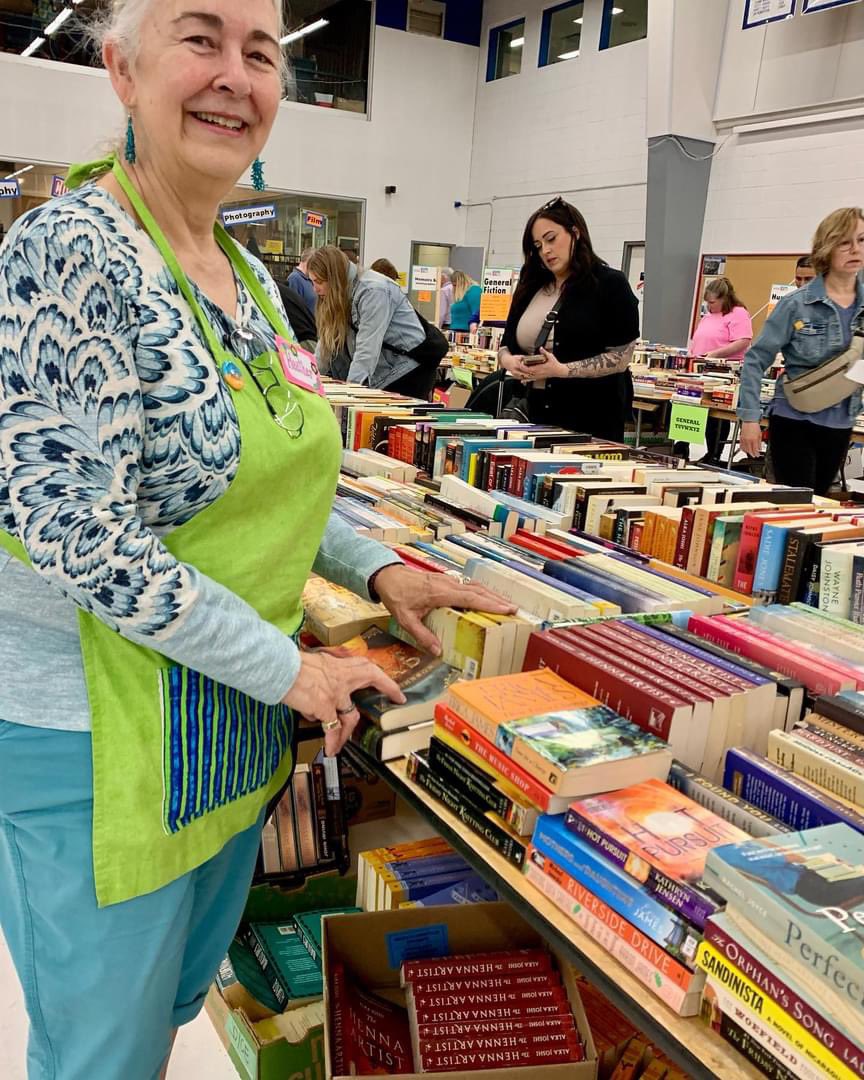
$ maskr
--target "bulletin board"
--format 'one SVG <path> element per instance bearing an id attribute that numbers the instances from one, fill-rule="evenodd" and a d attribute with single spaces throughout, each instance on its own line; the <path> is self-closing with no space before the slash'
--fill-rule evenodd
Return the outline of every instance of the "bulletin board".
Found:
<path id="1" fill-rule="evenodd" d="M 701 316 L 701 305 L 705 287 L 717 276 L 725 276 L 730 279 L 738 296 L 748 309 L 753 320 L 754 337 L 759 334 L 766 318 L 772 285 L 794 282 L 796 261 L 804 252 L 797 252 L 792 254 L 753 254 L 703 255 L 700 259 L 700 271 L 695 295 L 691 334 Z"/>

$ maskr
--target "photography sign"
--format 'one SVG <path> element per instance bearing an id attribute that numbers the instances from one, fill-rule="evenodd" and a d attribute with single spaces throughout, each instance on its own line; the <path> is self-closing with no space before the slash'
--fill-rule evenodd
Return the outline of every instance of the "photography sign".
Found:
<path id="1" fill-rule="evenodd" d="M 265 205 L 263 206 L 248 206 L 222 211 L 222 218 L 225 226 L 229 226 L 247 223 L 256 223 L 276 219 L 276 210 L 275 205 Z"/>

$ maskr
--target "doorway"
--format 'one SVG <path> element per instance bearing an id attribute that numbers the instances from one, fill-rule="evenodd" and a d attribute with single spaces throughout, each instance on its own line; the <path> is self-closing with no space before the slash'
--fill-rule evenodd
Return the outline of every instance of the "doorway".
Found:
<path id="1" fill-rule="evenodd" d="M 439 243 L 413 242 L 411 248 L 411 256 L 408 285 L 408 295 L 413 306 L 430 322 L 438 322 L 439 271 L 446 267 L 461 270 L 478 283 L 482 282 L 484 259 L 484 249 L 480 247 L 469 247 Z"/>

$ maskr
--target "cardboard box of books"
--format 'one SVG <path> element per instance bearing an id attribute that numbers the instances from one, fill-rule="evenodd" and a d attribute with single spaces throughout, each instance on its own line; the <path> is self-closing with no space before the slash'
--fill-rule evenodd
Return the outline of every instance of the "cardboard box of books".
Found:
<path id="1" fill-rule="evenodd" d="M 325 1080 L 324 1049 L 324 1002 L 304 1002 L 280 1013 L 260 1003 L 241 983 L 221 990 L 217 984 L 211 986 L 204 1006 L 239 1075 L 246 1080 L 285 1080 L 290 1077 L 301 1076 L 306 1080 Z M 301 912 L 353 905 L 357 880 L 330 873 L 309 878 L 302 888 L 290 892 L 262 885 L 251 889 L 242 922 L 288 919 Z"/>
<path id="2" fill-rule="evenodd" d="M 413 1028 L 409 1039 L 390 1013 L 393 1005 L 403 1007 L 393 1011 L 402 1014 L 410 1000 L 399 981 L 403 961 L 423 957 L 443 957 L 546 949 L 543 940 L 507 903 L 485 903 L 443 907 L 409 908 L 342 917 L 333 916 L 325 920 L 323 934 L 326 1074 L 338 1080 L 351 1067 L 344 1052 L 346 1023 L 351 1023 L 352 1000 L 342 987 L 366 999 L 363 1012 L 362 1054 L 380 1056 L 380 1070 L 418 1080 L 427 1073 L 412 1072 L 417 1028 Z M 481 1068 L 477 1056 L 465 1055 L 464 1069 L 447 1070 L 444 1075 L 461 1080 L 537 1080 L 537 1066 L 542 1063 L 544 1080 L 596 1080 L 597 1055 L 579 993 L 575 974 L 566 960 L 550 951 L 553 965 L 559 974 L 568 1017 L 572 1017 L 583 1060 L 547 1064 L 548 1057 L 526 1066 Z M 513 1028 L 524 1029 L 522 1012 L 514 1015 Z M 372 1000 L 378 1009 L 376 1017 L 365 1006 Z M 473 1025 L 480 1031 L 488 1026 L 487 1020 Z M 344 1073 L 337 1068 L 342 1060 Z"/>

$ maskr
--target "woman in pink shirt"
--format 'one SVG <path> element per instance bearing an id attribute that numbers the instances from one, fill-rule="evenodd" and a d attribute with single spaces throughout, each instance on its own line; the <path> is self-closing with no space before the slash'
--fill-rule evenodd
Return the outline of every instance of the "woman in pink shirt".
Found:
<path id="1" fill-rule="evenodd" d="M 752 341 L 752 324 L 748 310 L 736 295 L 731 281 L 725 277 L 719 277 L 709 283 L 705 290 L 704 297 L 708 310 L 697 326 L 690 344 L 691 355 L 715 359 L 742 360 Z M 708 464 L 720 465 L 720 455 L 729 433 L 730 425 L 728 421 L 719 421 L 710 417 L 706 429 L 708 452 L 702 462 Z"/>

